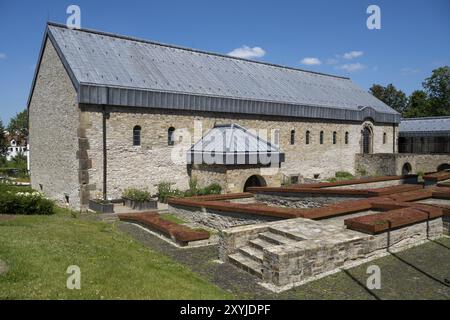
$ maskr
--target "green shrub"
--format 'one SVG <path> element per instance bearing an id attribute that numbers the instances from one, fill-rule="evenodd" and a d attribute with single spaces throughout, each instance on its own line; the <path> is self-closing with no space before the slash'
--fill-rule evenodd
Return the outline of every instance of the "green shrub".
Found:
<path id="1" fill-rule="evenodd" d="M 198 190 L 198 182 L 196 177 L 195 176 L 191 176 L 189 180 L 189 191 L 193 194 L 197 194 Z"/>
<path id="2" fill-rule="evenodd" d="M 338 179 L 353 179 L 354 177 L 351 173 L 343 171 L 339 171 L 335 173 L 335 177 Z"/>
<path id="3" fill-rule="evenodd" d="M 201 195 L 220 194 L 223 188 L 217 183 L 211 184 L 203 188 L 198 188 L 197 180 L 194 178 L 189 181 L 190 190 L 182 191 L 178 189 L 172 189 L 171 183 L 167 182 L 162 182 L 158 184 L 158 201 L 165 203 L 167 202 L 167 198 L 172 197 L 178 197 L 176 198 L 185 197 L 189 197 Z"/>
<path id="4" fill-rule="evenodd" d="M 49 215 L 54 213 L 54 205 L 53 201 L 45 198 L 41 193 L 34 191 L 29 192 L 17 191 L 7 191 L 3 192 L 0 192 L 0 214 L 10 214 L 33 215 Z"/>
<path id="5" fill-rule="evenodd" d="M 14 167 L 0 167 L 0 176 L 4 177 L 19 178 L 28 178 L 29 176 L 28 172 L 26 168 Z"/>
<path id="6" fill-rule="evenodd" d="M 216 194 L 220 194 L 222 190 L 222 188 L 219 184 L 215 183 L 213 183 L 199 190 L 198 191 L 197 195 L 205 195 Z"/>
<path id="7" fill-rule="evenodd" d="M 13 193 L 22 192 L 31 192 L 33 191 L 31 187 L 27 186 L 13 185 L 14 184 L 4 183 L 0 183 L 0 194 L 9 191 Z"/>
<path id="8" fill-rule="evenodd" d="M 158 201 L 165 203 L 167 202 L 167 198 L 171 196 L 172 192 L 173 192 L 171 188 L 171 183 L 169 182 L 163 182 L 165 181 L 161 182 L 157 185 L 158 191 L 157 197 L 158 195 Z"/>
<path id="9" fill-rule="evenodd" d="M 125 189 L 122 195 L 123 198 L 127 198 L 131 200 L 138 201 L 150 201 L 151 199 L 151 195 L 147 190 L 143 190 L 135 188 L 127 188 L 129 189 Z"/>

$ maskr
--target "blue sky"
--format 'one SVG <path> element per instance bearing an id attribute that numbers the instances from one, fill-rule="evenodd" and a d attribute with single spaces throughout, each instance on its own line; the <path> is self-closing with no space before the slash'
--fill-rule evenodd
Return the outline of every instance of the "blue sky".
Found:
<path id="1" fill-rule="evenodd" d="M 377 0 L 305 1 L 264 1 L 205 0 L 161 1 L 91 1 L 40 1 L 0 0 L 0 114 L 4 124 L 16 113 L 25 108 L 44 31 L 47 20 L 65 23 L 67 5 L 74 4 L 80 5 L 82 27 L 89 28 L 226 54 L 231 52 L 253 56 L 254 59 L 311 70 L 347 76 L 366 90 L 374 83 L 386 84 L 391 83 L 408 93 L 421 87 L 421 83 L 436 67 L 450 64 L 450 0 L 384 1 Z M 381 7 L 381 30 L 369 30 L 366 26 L 367 8 L 371 3 Z"/>

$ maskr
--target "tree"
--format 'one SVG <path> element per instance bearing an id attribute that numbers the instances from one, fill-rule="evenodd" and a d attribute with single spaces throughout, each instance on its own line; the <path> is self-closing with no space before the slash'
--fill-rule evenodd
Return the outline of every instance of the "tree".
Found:
<path id="1" fill-rule="evenodd" d="M 7 152 L 8 145 L 5 134 L 5 128 L 4 128 L 2 120 L 0 118 L 0 157 L 5 157 Z"/>
<path id="2" fill-rule="evenodd" d="M 406 109 L 402 115 L 407 118 L 414 117 L 423 117 L 430 116 L 431 114 L 430 104 L 427 93 L 422 90 L 417 90 L 412 93 L 408 99 L 408 104 Z"/>
<path id="3" fill-rule="evenodd" d="M 428 96 L 431 111 L 431 115 L 438 116 L 450 116 L 450 69 L 447 65 L 436 69 L 432 71 L 432 75 L 423 82 L 423 86 Z"/>
<path id="4" fill-rule="evenodd" d="M 10 121 L 6 130 L 10 133 L 17 133 L 23 138 L 24 138 L 28 136 L 28 118 L 27 111 L 26 109 L 21 112 L 17 113 Z"/>
<path id="5" fill-rule="evenodd" d="M 397 90 L 393 84 L 390 84 L 385 87 L 381 85 L 375 84 L 370 88 L 370 92 L 376 97 L 395 110 L 400 113 L 404 112 L 407 106 L 407 98 L 404 92 Z"/>

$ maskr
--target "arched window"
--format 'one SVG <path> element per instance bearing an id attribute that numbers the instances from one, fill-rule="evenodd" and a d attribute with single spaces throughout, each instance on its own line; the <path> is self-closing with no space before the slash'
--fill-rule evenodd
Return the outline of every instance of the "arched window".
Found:
<path id="1" fill-rule="evenodd" d="M 306 131 L 305 142 L 307 145 L 310 144 L 310 131 Z"/>
<path id="2" fill-rule="evenodd" d="M 140 146 L 141 144 L 141 127 L 139 126 L 135 126 L 133 129 L 133 146 Z"/>
<path id="3" fill-rule="evenodd" d="M 174 135 L 175 129 L 174 127 L 170 127 L 168 130 L 168 144 L 169 146 L 173 146 L 175 142 L 175 138 Z"/>
<path id="4" fill-rule="evenodd" d="M 383 133 L 383 144 L 386 144 L 387 138 L 387 134 L 385 133 Z"/>
<path id="5" fill-rule="evenodd" d="M 278 146 L 279 144 L 280 137 L 280 133 L 278 129 L 277 129 L 273 131 L 273 138 L 272 140 L 274 145 Z"/>
<path id="6" fill-rule="evenodd" d="M 345 144 L 348 144 L 349 142 L 349 134 L 347 131 L 345 134 Z"/>
<path id="7" fill-rule="evenodd" d="M 324 132 L 322 131 L 320 131 L 320 144 L 323 144 L 324 142 Z"/>
<path id="8" fill-rule="evenodd" d="M 337 142 L 337 133 L 335 130 L 333 133 L 333 144 L 336 144 Z"/>
<path id="9" fill-rule="evenodd" d="M 291 130 L 290 139 L 290 144 L 293 145 L 295 144 L 295 130 Z"/>
<path id="10" fill-rule="evenodd" d="M 372 153 L 372 132 L 371 127 L 365 125 L 362 131 L 362 151 L 365 155 L 366 154 Z"/>

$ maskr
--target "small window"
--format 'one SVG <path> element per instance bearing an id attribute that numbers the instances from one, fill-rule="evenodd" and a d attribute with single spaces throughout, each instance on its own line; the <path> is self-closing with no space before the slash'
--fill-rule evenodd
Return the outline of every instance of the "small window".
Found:
<path id="1" fill-rule="evenodd" d="M 349 142 L 349 134 L 347 131 L 345 134 L 345 144 L 348 144 Z"/>
<path id="2" fill-rule="evenodd" d="M 293 145 L 295 144 L 295 130 L 291 130 L 290 140 L 290 144 Z"/>
<path id="3" fill-rule="evenodd" d="M 175 129 L 174 127 L 170 127 L 168 130 L 168 144 L 169 146 L 173 146 L 175 142 L 175 138 L 174 135 Z"/>
<path id="4" fill-rule="evenodd" d="M 133 129 L 133 146 L 140 146 L 141 144 L 141 127 L 139 126 L 135 126 Z"/>
<path id="5" fill-rule="evenodd" d="M 279 138 L 280 134 L 278 129 L 277 129 L 273 131 L 273 144 L 277 146 L 279 145 Z"/>
<path id="6" fill-rule="evenodd" d="M 387 134 L 385 133 L 383 133 L 383 144 L 386 144 L 387 138 Z"/>
<path id="7" fill-rule="evenodd" d="M 333 134 L 333 144 L 336 144 L 337 142 L 337 132 L 334 131 Z"/>
<path id="8" fill-rule="evenodd" d="M 306 131 L 305 142 L 308 146 L 310 143 L 310 131 Z"/>
<path id="9" fill-rule="evenodd" d="M 298 184 L 299 180 L 299 176 L 293 176 L 289 177 L 291 178 L 291 184 Z"/>
<path id="10" fill-rule="evenodd" d="M 324 142 L 324 132 L 322 131 L 320 131 L 320 144 L 323 144 Z"/>

